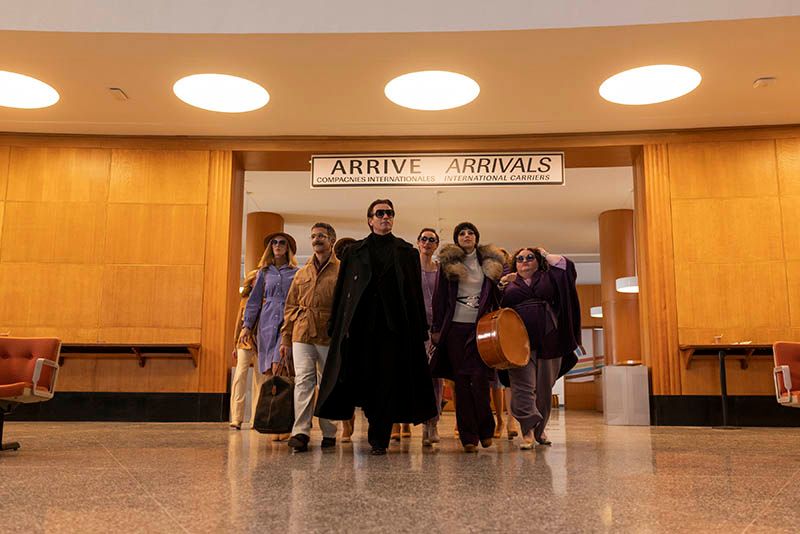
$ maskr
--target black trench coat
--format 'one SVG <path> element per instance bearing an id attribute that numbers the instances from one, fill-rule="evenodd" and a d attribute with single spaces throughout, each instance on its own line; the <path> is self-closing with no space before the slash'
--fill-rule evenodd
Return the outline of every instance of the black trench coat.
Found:
<path id="1" fill-rule="evenodd" d="M 331 342 L 321 382 L 315 415 L 332 420 L 346 420 L 352 417 L 360 392 L 367 388 L 369 384 L 359 383 L 358 372 L 352 366 L 364 355 L 352 353 L 367 347 L 375 351 L 369 357 L 379 358 L 384 357 L 380 349 L 385 339 L 374 339 L 370 327 L 360 324 L 365 314 L 356 313 L 373 276 L 369 251 L 365 238 L 349 246 L 341 262 L 335 291 L 329 330 Z M 399 323 L 393 326 L 403 334 L 397 337 L 402 345 L 392 353 L 402 355 L 402 360 L 395 365 L 396 374 L 391 377 L 392 384 L 380 384 L 388 391 L 393 391 L 396 398 L 391 399 L 392 413 L 383 415 L 395 422 L 421 423 L 438 415 L 425 346 L 428 335 L 428 328 L 422 288 L 419 254 L 412 245 L 394 236 L 395 277 L 397 281 L 400 298 L 388 305 L 394 306 L 391 321 Z M 386 380 L 386 377 L 370 377 L 369 380 Z"/>

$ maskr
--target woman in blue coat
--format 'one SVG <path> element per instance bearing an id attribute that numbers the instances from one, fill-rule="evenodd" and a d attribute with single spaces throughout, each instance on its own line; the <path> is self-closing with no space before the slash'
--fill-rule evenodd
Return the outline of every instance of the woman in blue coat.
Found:
<path id="1" fill-rule="evenodd" d="M 280 359 L 280 329 L 283 323 L 285 303 L 289 288 L 298 269 L 295 257 L 296 251 L 296 243 L 293 237 L 283 232 L 277 232 L 265 237 L 265 251 L 259 263 L 259 272 L 245 309 L 244 318 L 240 339 L 253 335 L 254 326 L 258 323 L 255 333 L 257 337 L 259 373 L 268 376 L 275 373 Z"/>

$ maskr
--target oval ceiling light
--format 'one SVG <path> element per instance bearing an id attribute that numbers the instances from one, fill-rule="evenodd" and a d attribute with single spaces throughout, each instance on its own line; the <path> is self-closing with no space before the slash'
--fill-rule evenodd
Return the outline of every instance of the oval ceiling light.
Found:
<path id="1" fill-rule="evenodd" d="M 13 108 L 28 109 L 34 109 L 52 106 L 59 101 L 60 95 L 55 89 L 46 83 L 32 77 L 14 72 L 0 71 L 0 106 Z"/>
<path id="2" fill-rule="evenodd" d="M 605 80 L 599 87 L 599 92 L 602 97 L 610 102 L 627 105 L 643 105 L 659 103 L 678 98 L 692 92 L 701 82 L 702 78 L 699 72 L 689 67 L 677 65 L 650 65 L 623 71 Z"/>
<path id="3" fill-rule="evenodd" d="M 467 104 L 477 98 L 480 92 L 480 86 L 471 78 L 462 74 L 446 71 L 420 71 L 402 75 L 393 79 L 386 84 L 384 91 L 386 97 L 395 104 L 411 109 L 429 111 L 442 110 L 456 108 Z"/>
<path id="4" fill-rule="evenodd" d="M 239 113 L 253 111 L 264 107 L 269 101 L 270 95 L 262 86 L 249 80 L 235 76 L 220 74 L 207 73 L 187 76 L 177 81 L 173 86 L 173 91 L 178 98 L 188 104 L 205 110 L 228 113 Z"/>

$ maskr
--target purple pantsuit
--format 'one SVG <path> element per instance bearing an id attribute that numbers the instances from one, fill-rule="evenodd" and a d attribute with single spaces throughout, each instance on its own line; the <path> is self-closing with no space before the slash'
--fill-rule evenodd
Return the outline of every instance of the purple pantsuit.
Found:
<path id="1" fill-rule="evenodd" d="M 559 346 L 558 313 L 560 306 L 558 289 L 554 279 L 549 271 L 536 271 L 528 282 L 519 276 L 504 289 L 501 306 L 513 308 L 522 318 L 529 336 L 531 347 L 531 361 L 525 367 L 508 370 L 512 393 L 511 402 L 511 413 L 519 422 L 524 435 L 533 429 L 536 440 L 540 439 L 550 415 L 552 388 L 557 379 L 562 360 Z M 560 264 L 549 269 L 562 269 L 567 265 L 564 261 L 563 268 Z"/>

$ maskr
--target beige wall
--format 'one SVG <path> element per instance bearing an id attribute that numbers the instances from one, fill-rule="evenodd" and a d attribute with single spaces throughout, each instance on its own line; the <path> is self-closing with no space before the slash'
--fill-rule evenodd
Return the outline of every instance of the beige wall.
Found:
<path id="1" fill-rule="evenodd" d="M 210 194 L 212 185 L 223 180 L 229 190 L 233 186 L 230 154 L 204 150 L 142 150 L 122 148 L 85 148 L 41 146 L 0 146 L 0 330 L 16 335 L 55 335 L 67 342 L 96 343 L 201 343 L 203 327 L 219 328 L 203 309 L 216 303 L 221 322 L 227 320 L 228 309 L 223 294 L 227 280 L 215 288 L 209 285 L 208 276 L 220 262 L 228 275 L 228 242 L 215 241 L 210 215 L 221 210 L 227 215 L 231 209 L 230 197 Z M 143 369 L 134 361 L 67 360 L 60 376 L 60 391 L 225 391 L 224 366 L 220 365 L 221 349 L 218 342 L 204 345 L 198 369 L 189 361 L 148 361 Z M 211 165 L 222 156 L 227 162 L 227 168 Z M 203 376 L 211 369 L 221 376 Z M 237 231 L 226 224 L 223 232 Z"/>

